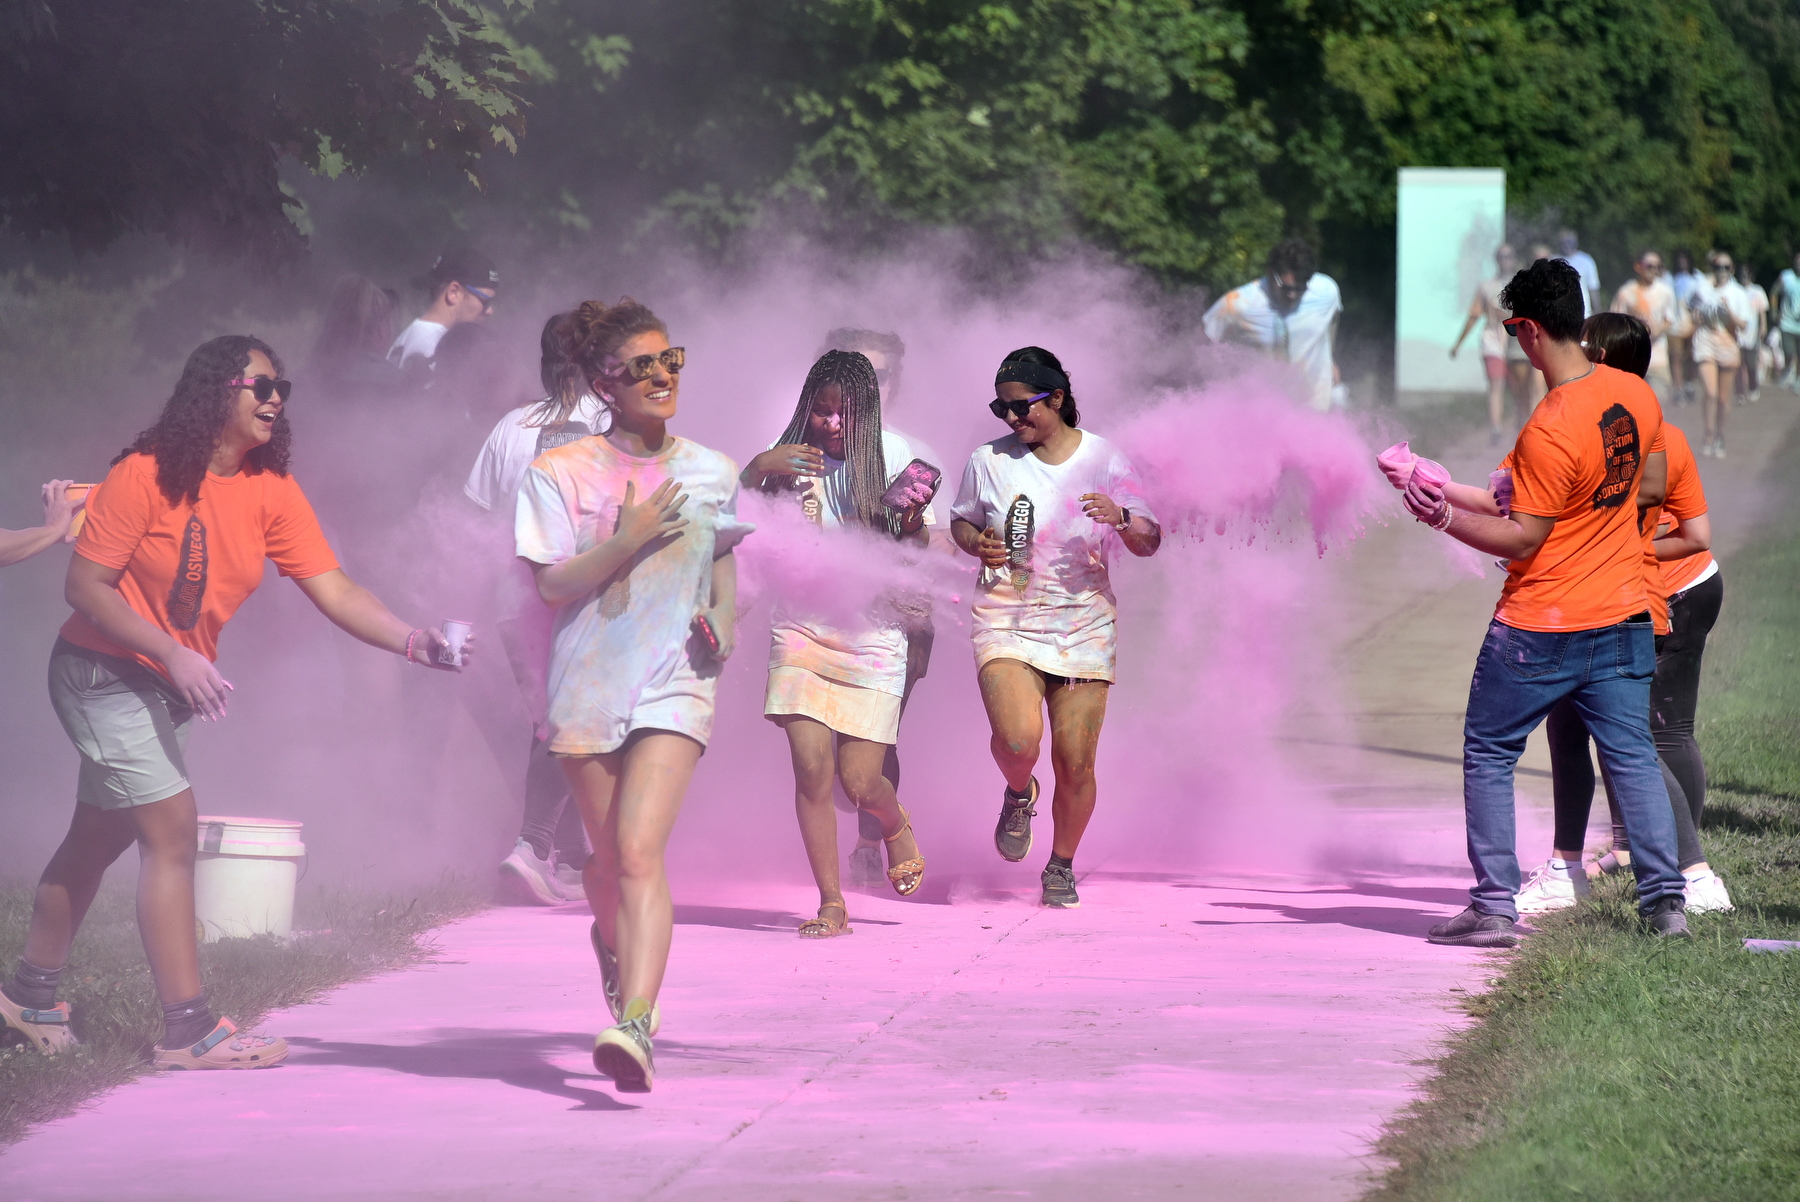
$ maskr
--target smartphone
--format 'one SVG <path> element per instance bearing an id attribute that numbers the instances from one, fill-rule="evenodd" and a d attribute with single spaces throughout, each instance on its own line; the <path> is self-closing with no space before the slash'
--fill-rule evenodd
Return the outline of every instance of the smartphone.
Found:
<path id="1" fill-rule="evenodd" d="M 937 468 L 915 457 L 902 471 L 882 496 L 882 503 L 891 510 L 901 511 L 911 506 L 905 494 L 916 483 L 925 483 L 934 498 L 942 479 L 942 472 Z"/>
<path id="2" fill-rule="evenodd" d="M 697 616 L 694 620 L 694 626 L 714 657 L 720 651 L 721 643 L 717 633 L 707 617 L 703 614 Z"/>

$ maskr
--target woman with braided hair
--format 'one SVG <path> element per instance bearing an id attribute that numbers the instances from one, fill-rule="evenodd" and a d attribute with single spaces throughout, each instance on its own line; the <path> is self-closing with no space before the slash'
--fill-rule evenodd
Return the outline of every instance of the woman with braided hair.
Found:
<path id="1" fill-rule="evenodd" d="M 752 529 L 736 519 L 736 466 L 728 457 L 667 431 L 675 413 L 685 349 L 670 346 L 665 325 L 651 310 L 627 297 L 615 305 L 585 301 L 567 319 L 568 346 L 585 382 L 611 417 L 606 431 L 546 450 L 526 470 L 516 502 L 516 553 L 530 565 L 542 601 L 557 608 L 548 671 L 547 748 L 561 763 L 594 850 L 583 870 L 584 891 L 596 921 L 589 932 L 613 1024 L 596 1038 L 593 1063 L 625 1092 L 647 1092 L 653 1084 L 653 1038 L 661 1022 L 656 1001 L 667 965 L 674 920 L 663 855 L 690 779 L 711 733 L 717 677 L 733 646 L 736 582 L 734 547 Z"/>
<path id="2" fill-rule="evenodd" d="M 1007 782 L 994 842 L 1003 859 L 1017 863 L 1030 852 L 1039 786 L 1034 774 L 1048 710 L 1054 775 L 1052 853 L 1041 877 L 1043 905 L 1058 908 L 1078 907 L 1072 862 L 1096 801 L 1095 756 L 1116 663 L 1115 604 L 1107 562 L 1120 546 L 1139 557 L 1155 554 L 1162 536 L 1132 464 L 1113 444 L 1078 426 L 1079 416 L 1069 377 L 1054 353 L 1028 346 L 1006 355 L 996 375 L 992 412 L 1013 431 L 977 449 L 969 459 L 952 512 L 951 537 L 982 564 L 971 617 L 980 689 L 992 730 L 991 751 Z"/>
<path id="3" fill-rule="evenodd" d="M 797 818 L 820 895 L 819 914 L 799 927 L 802 937 L 824 938 L 851 933 L 839 872 L 836 818 L 832 802 L 833 772 L 854 806 L 878 820 L 888 852 L 888 878 L 897 894 L 908 895 L 917 890 L 925 868 L 910 822 L 882 768 L 896 740 L 907 670 L 907 635 L 891 605 L 886 615 L 872 614 L 867 624 L 850 630 L 779 610 L 774 616 L 765 714 L 787 733 L 794 771 Z M 810 370 L 792 418 L 777 444 L 751 461 L 739 479 L 764 492 L 797 491 L 803 513 L 827 529 L 859 528 L 925 546 L 932 490 L 921 481 L 909 486 L 903 510 L 889 510 L 882 495 L 914 458 L 906 440 L 882 428 L 879 387 L 870 359 L 859 353 L 830 350 Z"/>

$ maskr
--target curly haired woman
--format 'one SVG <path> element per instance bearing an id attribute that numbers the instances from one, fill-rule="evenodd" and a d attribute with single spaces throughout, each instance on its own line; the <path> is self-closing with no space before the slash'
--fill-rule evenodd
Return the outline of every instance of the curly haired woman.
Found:
<path id="1" fill-rule="evenodd" d="M 198 813 L 183 754 L 195 718 L 223 719 L 230 685 L 214 666 L 219 631 L 260 582 L 267 557 L 333 622 L 359 640 L 436 668 L 441 632 L 410 628 L 340 569 L 303 494 L 288 472 L 291 433 L 284 410 L 291 388 L 272 349 L 252 336 L 214 338 L 193 352 L 158 420 L 121 454 L 87 504 L 88 517 L 69 567 L 64 593 L 73 610 L 52 651 L 49 673 L 51 703 L 81 758 L 73 821 L 39 882 L 23 956 L 13 976 L 0 987 L 0 1016 L 46 1054 L 75 1045 L 68 1004 L 53 1001 L 71 943 L 107 869 L 134 841 L 140 850 L 137 919 L 167 1028 L 153 1062 L 165 1068 L 238 1069 L 270 1067 L 287 1056 L 286 1041 L 238 1031 L 229 1018 L 215 1017 L 199 975 L 194 895 Z"/>

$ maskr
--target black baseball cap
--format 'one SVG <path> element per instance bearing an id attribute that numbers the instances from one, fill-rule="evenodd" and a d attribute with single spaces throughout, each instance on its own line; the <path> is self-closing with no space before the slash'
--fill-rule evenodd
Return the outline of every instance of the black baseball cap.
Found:
<path id="1" fill-rule="evenodd" d="M 434 292 L 452 281 L 471 287 L 493 290 L 499 287 L 499 273 L 492 260 L 480 251 L 471 247 L 457 247 L 440 254 L 426 275 L 427 283 Z"/>

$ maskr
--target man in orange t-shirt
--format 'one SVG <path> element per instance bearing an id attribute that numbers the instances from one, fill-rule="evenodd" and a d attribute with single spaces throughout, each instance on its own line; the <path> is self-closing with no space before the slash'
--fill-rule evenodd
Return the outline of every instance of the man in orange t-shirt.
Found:
<path id="1" fill-rule="evenodd" d="M 1513 496 L 1508 517 L 1493 504 L 1455 508 L 1441 488 L 1416 478 L 1407 485 L 1406 506 L 1418 519 L 1484 553 L 1510 560 L 1508 576 L 1474 671 L 1465 721 L 1464 786 L 1468 851 L 1476 879 L 1468 909 L 1430 932 L 1431 942 L 1470 946 L 1511 946 L 1515 941 L 1519 883 L 1512 776 L 1528 736 L 1558 701 L 1570 696 L 1586 721 L 1615 790 L 1631 843 L 1641 914 L 1658 935 L 1685 936 L 1684 879 L 1677 867 L 1674 822 L 1649 726 L 1649 687 L 1655 664 L 1654 638 L 1638 520 L 1638 493 L 1648 456 L 1658 443 L 1663 419 L 1653 391 L 1638 377 L 1587 361 L 1579 342 L 1583 315 L 1581 280 L 1573 268 L 1558 260 L 1539 260 L 1513 277 L 1501 300 L 1515 315 L 1504 324 L 1552 388 L 1521 431 L 1513 456 Z"/>

